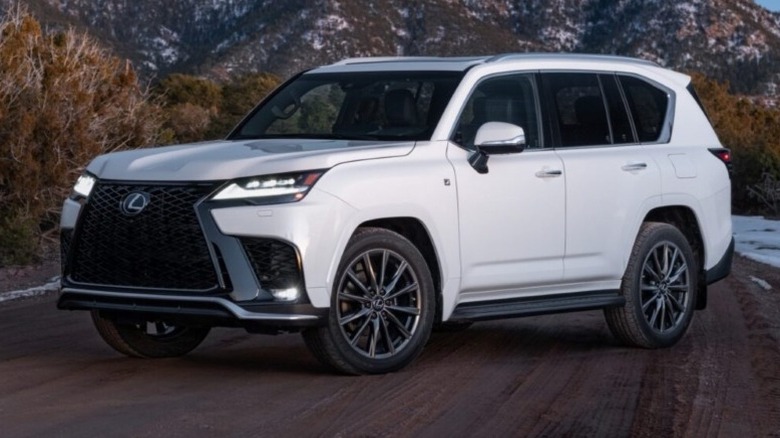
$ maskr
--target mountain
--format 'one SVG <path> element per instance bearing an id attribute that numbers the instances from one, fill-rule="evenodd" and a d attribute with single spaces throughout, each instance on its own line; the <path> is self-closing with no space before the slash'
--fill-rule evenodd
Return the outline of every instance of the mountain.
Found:
<path id="1" fill-rule="evenodd" d="M 772 13 L 749 0 L 360 0 L 165 0 L 25 0 L 27 7 L 50 29 L 71 26 L 88 31 L 120 55 L 129 58 L 144 76 L 159 77 L 174 71 L 221 77 L 243 71 L 270 71 L 285 77 L 299 70 L 353 56 L 390 55 L 470 55 L 533 51 L 607 53 L 641 57 L 678 70 L 697 70 L 721 80 L 730 80 L 734 92 L 780 97 L 780 14 Z M 0 9 L 9 7 L 15 0 L 0 0 Z"/>

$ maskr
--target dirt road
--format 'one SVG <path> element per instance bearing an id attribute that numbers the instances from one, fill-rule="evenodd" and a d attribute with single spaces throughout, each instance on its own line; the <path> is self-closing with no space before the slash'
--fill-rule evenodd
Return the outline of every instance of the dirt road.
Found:
<path id="1" fill-rule="evenodd" d="M 298 335 L 269 336 L 249 335 L 239 330 L 216 330 L 198 350 L 183 359 L 142 360 L 120 357 L 103 344 L 93 329 L 86 313 L 55 311 L 53 297 L 0 305 L 0 436 L 297 436 L 653 436 L 780 436 L 780 271 L 739 258 L 733 276 L 712 288 L 709 309 L 698 313 L 687 336 L 673 349 L 653 351 L 623 348 L 610 335 L 599 311 L 476 324 L 462 333 L 435 333 L 419 361 L 401 372 L 383 376 L 349 377 L 330 375 L 309 354 Z M 767 280 L 774 288 L 764 291 L 750 276 Z"/>

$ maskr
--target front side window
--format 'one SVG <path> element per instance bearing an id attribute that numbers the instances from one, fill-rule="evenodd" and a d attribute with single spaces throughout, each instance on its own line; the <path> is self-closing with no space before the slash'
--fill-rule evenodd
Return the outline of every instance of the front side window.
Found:
<path id="1" fill-rule="evenodd" d="M 465 105 L 463 109 L 453 136 L 452 141 L 467 149 L 474 149 L 474 141 L 477 131 L 484 123 L 496 121 L 509 123 L 522 127 L 525 132 L 527 148 L 541 148 L 541 141 L 538 118 L 537 101 L 534 78 L 533 74 L 516 74 L 489 78 L 483 81 L 477 86 Z"/>
<path id="2" fill-rule="evenodd" d="M 463 75 L 462 72 L 413 72 L 314 73 L 305 74 L 286 84 L 258 107 L 231 135 L 230 139 L 307 138 L 370 140 L 429 140 L 449 100 Z"/>

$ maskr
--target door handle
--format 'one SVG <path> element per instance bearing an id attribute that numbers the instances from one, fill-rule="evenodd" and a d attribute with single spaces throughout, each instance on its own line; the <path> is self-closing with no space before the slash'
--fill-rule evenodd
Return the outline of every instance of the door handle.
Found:
<path id="1" fill-rule="evenodd" d="M 646 169 L 648 167 L 646 163 L 642 162 L 632 162 L 626 164 L 621 167 L 622 170 L 627 171 L 637 171 Z"/>
<path id="2" fill-rule="evenodd" d="M 543 178 L 547 178 L 558 177 L 562 175 L 564 173 L 560 170 L 554 169 L 544 169 L 537 172 L 535 173 L 536 177 Z"/>

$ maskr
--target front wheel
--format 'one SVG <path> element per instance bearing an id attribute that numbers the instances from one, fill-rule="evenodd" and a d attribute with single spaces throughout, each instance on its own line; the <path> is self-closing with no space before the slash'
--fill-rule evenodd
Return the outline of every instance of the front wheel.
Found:
<path id="1" fill-rule="evenodd" d="M 303 332 L 306 344 L 321 362 L 342 372 L 352 374 L 386 373 L 397 370 L 409 364 L 419 355 L 430 335 L 435 313 L 435 298 L 432 277 L 423 257 L 415 246 L 400 234 L 385 229 L 367 228 L 361 230 L 350 240 L 339 267 L 331 299 L 331 307 L 327 326 Z"/>
<path id="2" fill-rule="evenodd" d="M 697 264 L 689 243 L 683 234 L 675 227 L 669 224 L 648 222 L 642 225 L 633 249 L 620 289 L 627 302 L 624 307 L 605 309 L 605 316 L 609 327 L 615 336 L 626 344 L 647 348 L 656 348 L 674 345 L 684 334 L 692 319 L 695 305 L 698 275 Z"/>
<path id="3" fill-rule="evenodd" d="M 210 327 L 202 327 L 173 325 L 161 320 L 151 320 L 139 323 L 121 323 L 114 319 L 103 315 L 94 309 L 91 313 L 93 322 L 100 335 L 107 344 L 117 351 L 128 356 L 146 358 L 161 358 L 182 356 L 193 350 L 203 341 L 210 331 Z"/>

